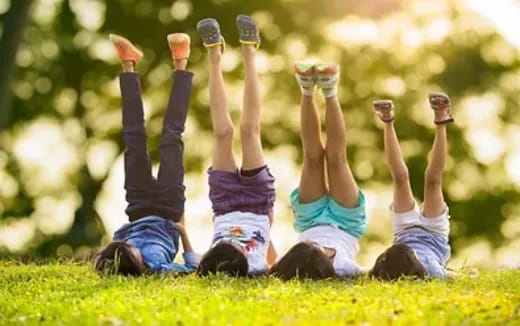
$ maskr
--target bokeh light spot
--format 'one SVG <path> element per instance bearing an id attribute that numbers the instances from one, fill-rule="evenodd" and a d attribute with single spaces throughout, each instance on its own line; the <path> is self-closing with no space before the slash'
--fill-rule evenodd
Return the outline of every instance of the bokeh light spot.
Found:
<path id="1" fill-rule="evenodd" d="M 180 21 L 184 20 L 188 17 L 192 10 L 192 6 L 190 2 L 188 1 L 182 0 L 178 0 L 173 3 L 170 11 L 172 16 L 175 20 Z"/>
<path id="2" fill-rule="evenodd" d="M 96 0 L 70 0 L 70 4 L 72 9 L 76 16 L 78 23 L 86 29 L 92 31 L 96 31 L 103 25 L 105 18 L 106 3 Z"/>

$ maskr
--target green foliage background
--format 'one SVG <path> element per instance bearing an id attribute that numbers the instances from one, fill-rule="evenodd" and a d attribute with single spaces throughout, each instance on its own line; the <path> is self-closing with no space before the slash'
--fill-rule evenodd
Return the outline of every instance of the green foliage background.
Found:
<path id="1" fill-rule="evenodd" d="M 189 65 L 196 74 L 189 123 L 192 130 L 186 137 L 186 168 L 188 173 L 204 174 L 211 143 L 211 127 L 208 113 L 206 65 L 204 51 L 195 29 L 196 21 L 212 16 L 219 20 L 233 55 L 237 37 L 234 20 L 237 14 L 244 13 L 256 16 L 263 29 L 262 54 L 268 68 L 261 76 L 265 90 L 264 146 L 269 152 L 287 148 L 297 162 L 301 161 L 298 118 L 299 91 L 293 79 L 291 66 L 297 58 L 318 57 L 339 62 L 342 68 L 340 96 L 349 130 L 349 156 L 360 186 L 373 189 L 389 188 L 390 179 L 382 154 L 381 130 L 370 109 L 371 100 L 390 96 L 397 104 L 397 125 L 416 196 L 422 197 L 423 173 L 434 134 L 425 100 L 429 91 L 445 91 L 452 97 L 457 124 L 450 126 L 450 158 L 445 180 L 446 196 L 451 209 L 452 223 L 452 242 L 455 252 L 482 238 L 496 248 L 516 243 L 519 234 L 520 188 L 506 168 L 513 152 L 518 151 L 519 121 L 520 51 L 509 43 L 483 18 L 465 8 L 459 1 L 441 1 L 444 10 L 424 14 L 414 8 L 416 1 L 365 1 L 361 2 L 296 0 L 233 1 L 229 0 L 172 1 L 122 0 L 47 0 L 33 2 L 16 59 L 17 70 L 10 81 L 11 100 L 1 104 L 4 118 L 0 136 L 0 229 L 18 219 L 28 218 L 38 212 L 36 202 L 41 197 L 60 198 L 73 194 L 79 198 L 72 226 L 62 234 L 47 234 L 38 230 L 24 251 L 51 257 L 64 242 L 74 248 L 99 245 L 105 231 L 94 205 L 109 173 L 93 173 L 88 164 L 89 148 L 100 143 L 114 147 L 117 154 L 122 152 L 119 97 L 113 86 L 120 68 L 106 43 L 107 33 L 114 32 L 127 36 L 144 50 L 145 58 L 138 68 L 147 100 L 152 109 L 148 119 L 149 147 L 157 148 L 163 108 L 169 89 L 169 52 L 164 38 L 169 32 L 182 31 L 192 35 L 192 54 Z M 75 149 L 74 168 L 64 171 L 58 185 L 45 188 L 34 186 L 43 172 L 33 168 L 15 152 L 16 140 L 36 121 L 46 121 L 61 127 L 65 138 Z M 397 32 L 382 33 L 386 40 L 355 41 L 358 30 L 342 30 L 352 34 L 333 38 L 329 27 L 340 21 L 360 22 L 359 35 L 364 35 L 363 23 L 372 22 Z M 503 150 L 489 160 L 478 156 L 479 146 L 491 146 L 483 139 L 480 145 L 475 125 L 479 115 L 489 116 L 489 111 L 495 113 L 490 121 L 477 122 L 499 137 Z M 424 39 L 431 24 L 440 18 L 449 21 L 449 34 L 437 40 L 426 40 L 411 47 L 407 26 L 415 28 Z M 231 90 L 239 89 L 242 76 L 241 64 L 231 62 L 225 76 Z M 102 18 L 97 26 L 82 7 L 87 2 Z M 0 13 L 2 38 L 12 32 L 3 25 L 9 13 Z M 366 242 L 388 237 L 388 235 L 370 233 Z M 107 157 L 109 166 L 119 155 Z M 234 107 L 232 113 L 235 119 L 240 112 Z M 290 221 L 291 216 L 280 216 L 280 220 Z"/>

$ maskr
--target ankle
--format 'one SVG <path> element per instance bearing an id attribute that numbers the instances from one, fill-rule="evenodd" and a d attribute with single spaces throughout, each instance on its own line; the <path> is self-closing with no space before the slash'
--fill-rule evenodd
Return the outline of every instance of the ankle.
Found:
<path id="1" fill-rule="evenodd" d="M 337 92 L 334 94 L 329 96 L 325 96 L 325 102 L 328 103 L 334 103 L 338 102 Z M 323 92 L 323 89 L 322 90 Z"/>
<path id="2" fill-rule="evenodd" d="M 178 60 L 174 60 L 175 71 L 176 70 L 186 70 L 187 65 L 188 61 L 187 59 L 182 59 Z"/>
<path id="3" fill-rule="evenodd" d="M 242 44 L 241 47 L 242 52 L 246 55 L 251 55 L 256 53 L 257 51 L 256 45 L 252 44 Z"/>
<path id="4" fill-rule="evenodd" d="M 307 94 L 302 93 L 301 98 L 301 103 L 313 103 L 314 101 L 314 94 L 307 95 Z"/>
<path id="5" fill-rule="evenodd" d="M 434 117 L 436 121 L 438 121 L 446 119 L 448 116 L 449 115 L 447 111 L 441 110 L 434 110 Z"/>
<path id="6" fill-rule="evenodd" d="M 208 56 L 209 60 L 213 63 L 219 63 L 221 60 L 222 54 L 220 48 L 221 47 L 210 47 L 212 48 L 208 48 Z"/>
<path id="7" fill-rule="evenodd" d="M 122 66 L 123 72 L 134 72 L 134 67 L 135 63 L 132 61 L 123 61 Z"/>
<path id="8" fill-rule="evenodd" d="M 314 96 L 315 91 L 315 87 L 306 87 L 300 86 L 301 92 L 303 97 L 308 97 L 313 98 Z"/>

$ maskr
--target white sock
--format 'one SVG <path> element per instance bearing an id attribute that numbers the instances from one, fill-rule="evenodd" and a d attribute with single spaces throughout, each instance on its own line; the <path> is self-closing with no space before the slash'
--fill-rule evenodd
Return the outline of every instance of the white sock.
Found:
<path id="1" fill-rule="evenodd" d="M 321 74 L 323 75 L 318 74 L 317 79 L 317 84 L 322 90 L 323 95 L 327 98 L 328 97 L 336 96 L 337 94 L 337 87 L 339 80 L 339 73 L 335 73 L 337 74 Z"/>
<path id="2" fill-rule="evenodd" d="M 308 96 L 313 96 L 315 92 L 315 88 L 314 86 L 310 87 L 306 87 L 300 86 L 301 91 L 303 95 Z"/>
<path id="3" fill-rule="evenodd" d="M 337 95 L 337 87 L 332 87 L 334 88 L 322 88 L 322 93 L 325 98 L 332 97 Z"/>
<path id="4" fill-rule="evenodd" d="M 300 87 L 301 91 L 303 95 L 310 96 L 314 95 L 315 89 L 315 81 L 314 76 L 306 76 L 295 73 L 295 77 Z"/>

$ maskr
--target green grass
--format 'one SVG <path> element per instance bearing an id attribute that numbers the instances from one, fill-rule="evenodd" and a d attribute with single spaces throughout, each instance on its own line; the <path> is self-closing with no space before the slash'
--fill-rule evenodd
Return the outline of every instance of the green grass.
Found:
<path id="1" fill-rule="evenodd" d="M 138 278 L 128 278 L 115 276 L 103 277 L 93 272 L 88 265 L 82 264 L 52 262 L 39 265 L 34 263 L 23 264 L 12 261 L 0 261 L 0 325 L 54 325 L 58 324 L 77 325 L 253 325 L 344 325 L 349 324 L 382 325 L 395 324 L 458 325 L 503 324 L 520 325 L 520 271 L 482 272 L 478 278 L 445 282 L 437 281 L 426 282 L 406 280 L 390 284 L 367 280 L 299 281 L 284 282 L 271 278 L 247 279 L 235 279 L 221 276 L 204 279 L 195 277 L 149 276 Z"/>

